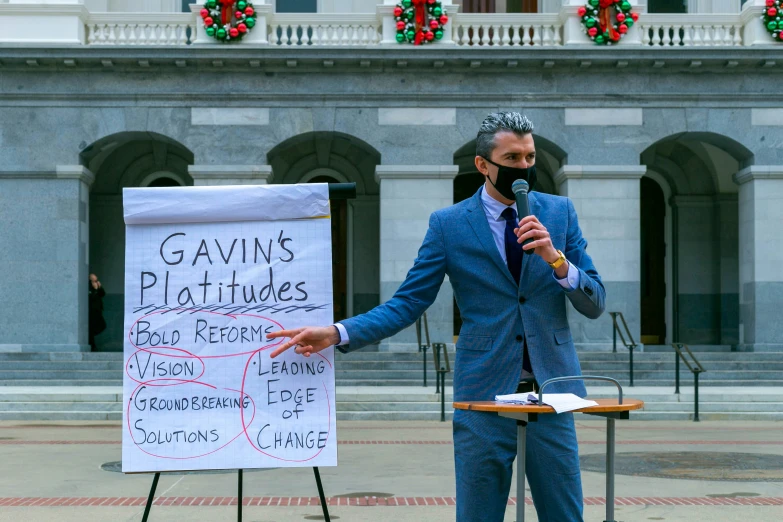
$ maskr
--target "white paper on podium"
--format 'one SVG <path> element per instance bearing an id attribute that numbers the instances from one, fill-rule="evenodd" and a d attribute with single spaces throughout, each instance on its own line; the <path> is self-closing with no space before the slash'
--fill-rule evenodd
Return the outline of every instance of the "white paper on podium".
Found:
<path id="1" fill-rule="evenodd" d="M 545 399 L 545 404 L 550 406 L 558 413 L 570 411 L 598 405 L 598 403 L 594 401 L 583 399 L 571 393 L 548 393 L 544 395 Z M 538 394 L 532 393 L 518 393 L 520 394 L 496 395 L 495 401 L 510 404 L 539 404 L 539 399 Z"/>
<path id="2" fill-rule="evenodd" d="M 124 396 L 122 460 L 124 472 L 256 468 L 337 465 L 333 347 L 306 359 L 290 350 L 273 360 L 268 356 L 284 339 L 266 340 L 268 332 L 314 324 L 333 323 L 331 234 L 327 184 L 264 187 L 154 188 L 125 190 L 126 213 Z"/>

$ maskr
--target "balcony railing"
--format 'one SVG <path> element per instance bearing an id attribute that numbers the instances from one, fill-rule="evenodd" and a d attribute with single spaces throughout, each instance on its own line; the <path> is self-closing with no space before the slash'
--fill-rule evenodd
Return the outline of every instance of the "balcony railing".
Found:
<path id="1" fill-rule="evenodd" d="M 563 25 L 557 14 L 458 14 L 453 17 L 452 39 L 458 45 L 463 46 L 502 47 L 513 46 L 562 46 L 562 33 Z"/>
<path id="2" fill-rule="evenodd" d="M 86 39 L 87 45 L 116 45 L 120 46 L 131 45 L 147 46 L 156 45 L 187 45 L 192 43 L 192 38 L 195 34 L 197 21 L 194 15 L 190 13 L 155 14 L 143 13 L 96 13 L 90 15 L 86 25 Z"/>
<path id="3" fill-rule="evenodd" d="M 91 46 L 158 46 L 219 45 L 213 39 L 205 36 L 198 10 L 190 13 L 91 13 L 82 6 L 58 9 L 30 4 L 24 6 L 0 3 L 0 18 L 12 17 L 2 25 L 12 29 L 0 36 L 0 42 L 81 44 Z M 391 11 L 393 6 L 382 5 L 376 13 L 322 14 L 292 14 L 271 12 L 272 6 L 257 10 L 258 24 L 244 40 L 248 44 L 284 47 L 304 46 L 369 47 L 382 45 L 397 46 L 395 23 Z M 575 9 L 568 7 L 558 13 L 544 14 L 492 14 L 452 13 L 443 40 L 436 45 L 490 49 L 509 47 L 534 48 L 594 45 L 584 33 Z M 640 48 L 769 45 L 775 43 L 760 22 L 761 7 L 749 2 L 742 12 L 733 14 L 644 14 L 619 45 Z M 13 28 L 24 28 L 41 16 L 58 16 L 62 23 L 48 25 L 64 33 L 37 35 Z"/>
<path id="4" fill-rule="evenodd" d="M 739 46 L 743 45 L 742 33 L 743 25 L 739 14 L 687 16 L 675 15 L 648 14 L 639 19 L 639 25 L 642 31 L 642 44 L 650 46 L 683 46 L 687 47 L 700 46 Z"/>

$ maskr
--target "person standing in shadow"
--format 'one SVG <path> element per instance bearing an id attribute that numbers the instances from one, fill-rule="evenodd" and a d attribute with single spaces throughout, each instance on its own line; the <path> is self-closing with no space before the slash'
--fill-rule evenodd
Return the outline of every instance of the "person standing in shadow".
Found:
<path id="1" fill-rule="evenodd" d="M 96 275 L 91 273 L 89 276 L 89 323 L 88 327 L 89 333 L 89 343 L 92 351 L 97 351 L 95 341 L 95 337 L 106 329 L 107 325 L 102 313 L 103 311 L 103 298 L 106 293 Z"/>

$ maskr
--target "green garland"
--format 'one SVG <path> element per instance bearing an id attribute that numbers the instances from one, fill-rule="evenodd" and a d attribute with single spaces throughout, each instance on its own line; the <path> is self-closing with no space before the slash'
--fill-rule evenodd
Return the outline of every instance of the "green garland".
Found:
<path id="1" fill-rule="evenodd" d="M 252 2 L 247 0 L 206 0 L 200 13 L 206 34 L 221 42 L 240 41 L 256 25 L 256 13 Z"/>
<path id="2" fill-rule="evenodd" d="M 761 17 L 766 28 L 776 41 L 783 41 L 783 21 L 782 17 L 783 13 L 783 2 L 780 0 L 766 0 L 766 6 L 767 8 L 764 12 L 763 16 Z"/>
<path id="3" fill-rule="evenodd" d="M 403 0 L 394 8 L 394 15 L 397 32 L 396 39 L 398 43 L 411 43 L 415 45 L 420 45 L 439 40 L 443 37 L 443 28 L 449 20 L 440 0 Z"/>
<path id="4" fill-rule="evenodd" d="M 597 45 L 610 45 L 619 41 L 635 23 L 638 19 L 638 14 L 633 11 L 633 7 L 628 0 L 591 0 L 577 10 L 586 33 Z M 615 21 L 611 22 L 613 13 Z"/>

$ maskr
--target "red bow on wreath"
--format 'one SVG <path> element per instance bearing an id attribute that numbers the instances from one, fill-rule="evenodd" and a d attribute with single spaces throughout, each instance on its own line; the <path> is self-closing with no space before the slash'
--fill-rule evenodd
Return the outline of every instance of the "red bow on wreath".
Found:
<path id="1" fill-rule="evenodd" d="M 222 14 L 222 23 L 225 25 L 230 23 L 233 15 L 233 7 L 236 0 L 218 0 L 222 7 L 221 16 Z"/>
<path id="2" fill-rule="evenodd" d="M 426 23 L 426 6 L 427 0 L 412 0 L 415 10 L 415 34 L 414 45 L 420 45 L 424 38 L 424 34 L 422 30 Z"/>
<path id="3" fill-rule="evenodd" d="M 620 35 L 615 29 L 612 23 L 610 9 L 613 4 L 618 2 L 615 0 L 600 0 L 599 7 L 600 7 L 599 18 L 599 22 L 602 33 L 608 33 L 609 37 L 612 41 L 617 41 L 620 39 Z"/>

